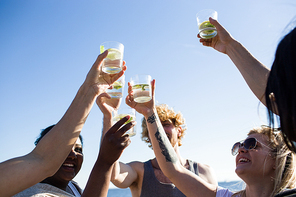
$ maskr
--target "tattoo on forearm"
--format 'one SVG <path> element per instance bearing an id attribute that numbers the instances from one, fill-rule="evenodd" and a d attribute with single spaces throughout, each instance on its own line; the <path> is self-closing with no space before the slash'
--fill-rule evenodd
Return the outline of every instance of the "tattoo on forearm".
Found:
<path id="1" fill-rule="evenodd" d="M 149 117 L 148 116 L 147 122 L 151 124 L 155 122 L 156 121 L 156 117 L 154 113 Z"/>
<path id="2" fill-rule="evenodd" d="M 161 152 L 165 157 L 166 161 L 169 162 L 176 163 L 178 160 L 176 156 L 173 155 L 176 153 L 170 153 L 167 147 L 171 146 L 171 144 L 167 143 L 166 145 L 165 141 L 166 143 L 165 139 L 167 136 L 160 135 L 162 134 L 160 133 L 158 127 L 157 130 L 155 134 L 155 136 L 159 144 L 161 151 Z"/>

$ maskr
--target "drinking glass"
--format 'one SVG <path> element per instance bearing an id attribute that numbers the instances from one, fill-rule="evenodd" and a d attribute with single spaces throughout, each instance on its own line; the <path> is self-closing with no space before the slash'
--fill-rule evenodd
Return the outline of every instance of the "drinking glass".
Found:
<path id="1" fill-rule="evenodd" d="M 151 76 L 149 75 L 134 75 L 136 76 L 132 77 L 130 83 L 131 83 L 134 99 L 134 101 L 140 103 L 144 103 L 149 101 L 152 99 L 151 84 Z"/>
<path id="2" fill-rule="evenodd" d="M 113 74 L 120 72 L 122 69 L 123 57 L 124 49 L 124 45 L 118 42 L 114 41 L 107 41 L 109 42 L 105 42 L 100 45 L 100 52 L 102 53 L 106 50 L 108 50 L 108 54 L 106 58 L 103 60 L 102 67 L 102 71 L 106 73 Z"/>
<path id="3" fill-rule="evenodd" d="M 124 89 L 125 81 L 125 75 L 123 75 L 109 87 L 106 92 L 112 97 L 110 98 L 117 98 L 115 99 L 122 98 L 123 93 Z"/>
<path id="4" fill-rule="evenodd" d="M 215 37 L 217 34 L 217 32 L 216 27 L 209 22 L 209 17 L 213 18 L 213 19 L 217 20 L 218 15 L 216 11 L 211 9 L 204 9 L 206 10 L 202 10 L 196 14 L 197 24 L 199 28 L 199 36 L 200 34 L 201 38 L 208 39 Z"/>
<path id="5" fill-rule="evenodd" d="M 129 123 L 130 121 L 134 121 L 136 120 L 135 109 L 132 108 L 127 106 L 120 106 L 119 109 L 112 111 L 112 121 L 113 125 L 117 122 L 124 117 L 128 115 L 130 115 L 130 118 L 125 124 Z M 126 134 L 127 134 L 131 137 L 135 135 L 136 135 L 136 129 L 137 128 L 133 127 L 127 131 Z"/>

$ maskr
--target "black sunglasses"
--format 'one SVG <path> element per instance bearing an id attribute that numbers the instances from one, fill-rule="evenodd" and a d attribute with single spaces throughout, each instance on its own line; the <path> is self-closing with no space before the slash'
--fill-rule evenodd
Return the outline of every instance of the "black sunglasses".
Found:
<path id="1" fill-rule="evenodd" d="M 235 143 L 232 148 L 231 151 L 231 152 L 234 157 L 237 153 L 238 154 L 239 149 L 240 147 L 244 147 L 247 150 L 255 149 L 257 145 L 257 139 L 255 138 L 250 138 L 246 139 L 243 143 L 239 142 Z"/>

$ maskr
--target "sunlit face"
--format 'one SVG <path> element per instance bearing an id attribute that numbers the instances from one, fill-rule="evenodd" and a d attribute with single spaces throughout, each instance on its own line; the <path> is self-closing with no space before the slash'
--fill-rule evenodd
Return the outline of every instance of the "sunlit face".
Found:
<path id="1" fill-rule="evenodd" d="M 51 177 L 51 181 L 55 181 L 54 180 L 61 182 L 59 181 L 70 181 L 77 175 L 81 168 L 83 162 L 83 158 L 82 145 L 80 138 L 78 138 L 76 142 L 68 156 L 62 165 L 56 173 Z"/>
<path id="2" fill-rule="evenodd" d="M 252 134 L 248 136 L 248 138 L 253 137 L 257 139 L 257 145 L 255 149 L 247 150 L 243 147 L 240 147 L 239 150 L 238 154 L 236 157 L 236 169 L 235 171 L 239 177 L 243 179 L 246 183 L 253 178 L 260 179 L 266 177 L 271 178 L 269 177 L 274 177 L 275 170 L 274 168 L 275 164 L 275 160 L 270 153 L 270 149 L 268 146 L 268 137 L 264 135 L 260 134 Z"/>
<path id="3" fill-rule="evenodd" d="M 175 127 L 175 126 L 172 122 L 171 120 L 166 120 L 161 122 L 165 132 L 170 142 L 173 147 L 178 146 L 178 137 L 180 136 L 181 132 L 180 128 L 179 127 Z"/>

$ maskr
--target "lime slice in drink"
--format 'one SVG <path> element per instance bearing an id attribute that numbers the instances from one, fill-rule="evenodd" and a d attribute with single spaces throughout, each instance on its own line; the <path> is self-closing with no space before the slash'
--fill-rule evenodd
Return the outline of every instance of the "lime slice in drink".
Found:
<path id="1" fill-rule="evenodd" d="M 133 89 L 142 89 L 142 91 L 145 91 L 147 89 L 145 87 L 150 85 L 146 84 L 136 84 L 138 85 L 135 85 L 134 84 Z"/>
<path id="2" fill-rule="evenodd" d="M 127 124 L 133 120 L 133 116 L 132 116 L 128 114 L 120 114 L 115 117 L 116 121 L 118 121 L 125 117 L 125 116 L 129 115 L 130 117 L 131 118 L 124 123 Z"/>
<path id="3" fill-rule="evenodd" d="M 214 32 L 213 28 L 215 28 L 214 24 L 213 26 L 209 21 L 204 21 L 201 25 L 200 23 L 199 29 L 205 34 L 210 34 Z M 203 30 L 204 29 L 206 30 Z"/>
<path id="4" fill-rule="evenodd" d="M 136 89 L 141 89 L 142 88 L 142 84 L 138 84 L 136 85 L 135 85 L 131 88 Z"/>
<path id="5" fill-rule="evenodd" d="M 101 45 L 100 48 L 100 53 L 103 53 L 105 50 L 103 45 Z"/>
<path id="6" fill-rule="evenodd" d="M 121 83 L 117 81 L 115 81 L 112 86 L 113 86 L 114 89 L 118 89 L 122 88 L 122 83 Z"/>
<path id="7" fill-rule="evenodd" d="M 150 85 L 146 84 L 142 84 L 142 91 L 145 91 L 145 87 Z"/>
<path id="8" fill-rule="evenodd" d="M 121 57 L 121 51 L 117 49 L 113 48 L 109 48 L 108 51 L 108 53 L 107 58 L 111 60 L 114 60 L 122 58 Z"/>
<path id="9" fill-rule="evenodd" d="M 133 116 L 130 116 L 130 119 L 125 123 L 127 124 L 133 120 Z"/>

